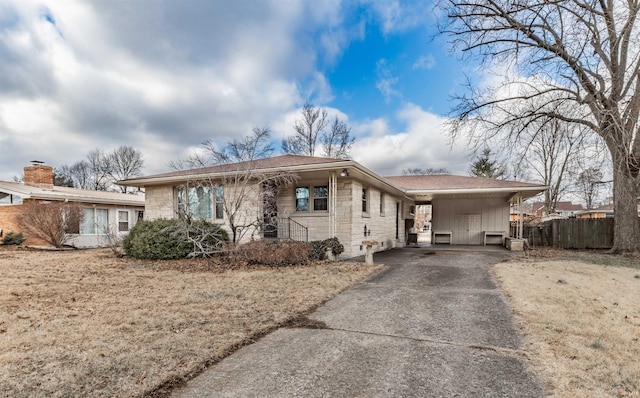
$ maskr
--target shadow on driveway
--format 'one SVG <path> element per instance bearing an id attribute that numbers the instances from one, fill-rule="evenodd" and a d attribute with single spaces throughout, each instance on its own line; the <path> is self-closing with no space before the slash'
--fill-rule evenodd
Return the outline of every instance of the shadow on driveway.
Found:
<path id="1" fill-rule="evenodd" d="M 527 368 L 521 348 L 521 339 L 515 328 L 507 305 L 491 276 L 489 266 L 510 257 L 511 253 L 503 250 L 485 251 L 456 251 L 413 248 L 376 253 L 375 262 L 387 265 L 382 271 L 339 295 L 309 316 L 317 324 L 327 325 L 325 329 L 280 329 L 257 342 L 241 349 L 203 373 L 173 395 L 177 397 L 238 397 L 279 396 L 331 397 L 340 396 L 381 397 L 397 396 L 410 397 L 541 397 L 545 395 L 543 385 Z"/>

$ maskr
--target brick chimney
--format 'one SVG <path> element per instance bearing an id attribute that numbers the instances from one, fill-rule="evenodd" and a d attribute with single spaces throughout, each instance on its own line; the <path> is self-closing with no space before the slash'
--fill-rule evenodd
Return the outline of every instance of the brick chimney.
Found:
<path id="1" fill-rule="evenodd" d="M 31 166 L 24 167 L 24 181 L 25 185 L 34 186 L 49 189 L 53 189 L 54 178 L 53 175 L 53 167 L 45 165 L 38 161 L 33 161 Z"/>

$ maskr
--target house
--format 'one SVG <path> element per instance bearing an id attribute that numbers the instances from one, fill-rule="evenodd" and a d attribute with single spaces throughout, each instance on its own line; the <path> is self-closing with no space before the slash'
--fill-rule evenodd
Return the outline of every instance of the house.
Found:
<path id="1" fill-rule="evenodd" d="M 71 238 L 68 244 L 77 247 L 97 247 L 106 245 L 104 238 L 105 233 L 115 231 L 120 235 L 126 234 L 144 214 L 144 197 L 136 195 L 53 186 L 53 167 L 41 164 L 36 164 L 24 168 L 24 183 L 0 181 L 0 235 L 11 231 L 21 232 L 16 217 L 24 212 L 24 204 L 30 201 L 36 201 L 41 203 L 54 202 L 67 202 L 80 204 L 83 209 L 83 218 L 79 225 L 73 226 Z M 26 235 L 28 244 L 43 244 L 45 243 Z"/>
<path id="2" fill-rule="evenodd" d="M 590 209 L 581 211 L 576 213 L 576 218 L 614 218 L 615 213 L 613 204 L 605 204 L 607 205 L 602 205 L 594 209 Z M 638 216 L 640 219 L 640 202 L 638 205 Z"/>
<path id="3" fill-rule="evenodd" d="M 558 201 L 554 211 L 550 213 L 543 202 L 537 202 L 533 203 L 533 212 L 536 216 L 540 218 L 548 216 L 561 216 L 562 218 L 566 218 L 571 217 L 576 215 L 576 213 L 584 210 L 583 206 L 579 204 L 574 204 L 569 201 Z"/>
<path id="4" fill-rule="evenodd" d="M 279 187 L 274 199 L 274 204 L 267 213 L 265 199 L 243 203 L 245 220 L 240 241 L 276 237 L 313 241 L 336 236 L 346 249 L 342 256 L 346 258 L 365 254 L 366 246 L 362 241 L 377 242 L 374 249 L 378 251 L 406 245 L 415 221 L 416 206 L 431 204 L 433 209 L 432 228 L 439 239 L 448 238 L 448 244 L 482 244 L 487 242 L 486 232 L 499 244 L 509 229 L 509 204 L 532 197 L 547 188 L 536 184 L 447 175 L 382 177 L 353 160 L 322 158 L 288 154 L 259 160 L 147 176 L 120 181 L 121 185 L 144 187 L 146 192 L 145 215 L 147 219 L 174 218 L 187 214 L 218 223 L 230 232 L 230 221 L 223 208 L 232 197 L 237 197 L 240 186 L 236 181 L 250 175 L 263 175 L 287 172 L 297 177 L 295 183 Z M 262 228 L 248 221 L 268 217 L 277 221 L 272 229 Z M 253 196 L 258 197 L 262 188 L 257 181 L 252 185 Z"/>

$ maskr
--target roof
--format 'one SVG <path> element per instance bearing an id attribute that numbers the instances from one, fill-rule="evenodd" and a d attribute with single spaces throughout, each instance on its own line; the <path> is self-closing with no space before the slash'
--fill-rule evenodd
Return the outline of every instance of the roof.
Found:
<path id="1" fill-rule="evenodd" d="M 400 176 L 384 177 L 390 182 L 404 189 L 407 193 L 422 197 L 427 200 L 437 195 L 476 194 L 481 193 L 485 194 L 492 193 L 505 193 L 509 195 L 513 195 L 520 193 L 524 199 L 534 196 L 548 188 L 544 185 L 507 180 L 502 180 L 444 174 L 438 174 L 436 175 L 422 175 Z"/>
<path id="2" fill-rule="evenodd" d="M 66 200 L 74 202 L 136 206 L 144 206 L 145 200 L 144 195 L 136 195 L 113 192 L 85 190 L 76 188 L 54 186 L 51 188 L 46 188 L 13 182 L 0 181 L 0 192 L 4 192 L 10 194 L 18 196 L 24 199 L 55 200 L 62 201 Z"/>
<path id="3" fill-rule="evenodd" d="M 422 175 L 400 176 L 384 177 L 388 180 L 397 185 L 410 191 L 415 190 L 423 190 L 427 189 L 430 191 L 449 190 L 453 190 L 457 189 L 462 190 L 492 189 L 534 189 L 547 188 L 544 185 L 520 182 L 518 181 L 502 180 L 474 177 L 461 176 L 445 174 L 437 174 L 435 175 Z"/>
<path id="4" fill-rule="evenodd" d="M 259 170 L 270 171 L 285 170 L 305 168 L 322 168 L 322 166 L 341 167 L 344 165 L 351 165 L 356 163 L 350 160 L 307 156 L 288 154 L 279 156 L 235 163 L 190 169 L 127 179 L 119 182 L 118 184 L 136 186 L 145 183 L 162 182 L 188 178 L 196 178 L 199 176 L 208 176 L 214 174 L 225 174 L 248 170 Z"/>
<path id="5" fill-rule="evenodd" d="M 405 195 L 409 194 L 427 196 L 444 193 L 491 193 L 502 192 L 510 194 L 521 192 L 528 192 L 523 196 L 531 197 L 543 191 L 548 187 L 543 185 L 512 181 L 448 175 L 431 175 L 384 177 L 380 176 L 353 160 L 317 157 L 287 154 L 279 156 L 252 161 L 177 171 L 129 179 L 117 182 L 122 185 L 135 186 L 146 186 L 177 183 L 184 181 L 227 176 L 232 176 L 236 173 L 246 170 L 255 170 L 267 172 L 287 171 L 292 172 L 309 172 L 346 169 L 352 178 L 360 178 L 371 183 L 391 189 Z"/>
<path id="6" fill-rule="evenodd" d="M 555 207 L 555 211 L 580 211 L 585 210 L 581 204 L 574 204 L 569 201 L 558 201 Z M 537 211 L 545 207 L 544 202 L 535 202 L 533 205 L 533 211 Z"/>

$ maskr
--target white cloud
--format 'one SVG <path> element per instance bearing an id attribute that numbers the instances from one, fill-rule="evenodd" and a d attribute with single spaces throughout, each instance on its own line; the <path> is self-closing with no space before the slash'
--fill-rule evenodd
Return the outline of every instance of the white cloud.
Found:
<path id="1" fill-rule="evenodd" d="M 399 32 L 416 26 L 428 8 L 425 4 L 363 0 L 359 3 L 330 0 L 320 2 L 267 0 L 259 2 L 248 0 L 221 2 L 178 2 L 171 0 L 155 0 L 152 7 L 148 2 L 6 0 L 0 2 L 0 170 L 0 180 L 7 180 L 20 173 L 30 160 L 42 160 L 55 167 L 76 162 L 97 146 L 107 151 L 122 145 L 130 145 L 142 151 L 145 161 L 145 173 L 164 172 L 168 161 L 183 158 L 205 140 L 212 139 L 219 144 L 249 133 L 254 126 L 271 126 L 277 147 L 282 136 L 289 134 L 302 104 L 308 99 L 320 107 L 331 102 L 334 90 L 324 73 L 335 65 L 351 42 L 364 39 L 369 23 L 379 24 L 384 34 Z M 352 119 L 353 132 L 364 142 L 386 139 L 384 134 L 394 134 L 398 145 L 403 146 L 402 134 L 415 135 L 411 130 L 391 133 L 388 121 L 377 120 L 361 123 Z M 377 87 L 387 100 L 403 97 L 397 88 L 398 80 L 386 61 L 379 63 Z M 329 107 L 329 115 L 349 119 L 341 110 Z M 411 126 L 410 117 L 399 114 L 395 118 Z"/>
<path id="2" fill-rule="evenodd" d="M 253 126 L 272 126 L 307 100 L 323 105 L 333 98 L 332 89 L 319 67 L 327 67 L 338 59 L 350 40 L 362 38 L 363 28 L 361 21 L 352 26 L 343 24 L 340 0 L 311 5 L 304 1 L 291 1 L 284 4 L 276 0 L 263 2 L 191 3 L 158 0 L 152 8 L 146 2 L 44 2 L 33 0 L 21 0 L 0 4 L 0 70 L 4 71 L 0 79 L 0 140 L 4 148 L 0 160 L 0 179 L 11 179 L 34 156 L 54 166 L 76 162 L 97 146 L 133 145 L 145 153 L 146 173 L 163 172 L 167 161 L 181 157 L 185 147 L 193 147 L 210 138 L 222 144 L 232 138 L 248 134 Z M 47 145 L 25 145 L 37 135 L 49 137 Z M 12 154 L 3 153 L 11 147 Z"/>
<path id="3" fill-rule="evenodd" d="M 384 97 L 386 102 L 389 103 L 392 98 L 402 98 L 402 95 L 395 87 L 400 79 L 393 75 L 391 69 L 387 60 L 383 58 L 378 60 L 376 63 L 376 75 L 377 73 L 376 87 Z"/>
<path id="4" fill-rule="evenodd" d="M 386 121 L 377 119 L 355 127 L 354 131 L 369 130 L 376 132 L 369 136 L 358 137 L 352 152 L 353 159 L 373 170 L 383 175 L 400 175 L 403 169 L 419 167 L 424 168 L 447 168 L 451 173 L 466 175 L 468 171 L 469 161 L 465 150 L 459 145 L 449 145 L 449 138 L 446 133 L 444 123 L 446 119 L 426 111 L 414 104 L 406 103 L 394 116 L 406 126 L 400 131 L 393 131 Z"/>
<path id="5" fill-rule="evenodd" d="M 412 69 L 416 70 L 417 69 L 424 69 L 426 70 L 431 69 L 436 66 L 436 61 L 433 55 L 429 54 L 427 55 L 423 55 L 421 56 L 416 60 L 412 66 Z"/>
<path id="6" fill-rule="evenodd" d="M 381 27 L 384 34 L 399 33 L 433 20 L 433 2 L 428 0 L 415 0 L 411 1 L 405 0 L 364 0 L 365 3 L 370 5 L 380 22 Z"/>

